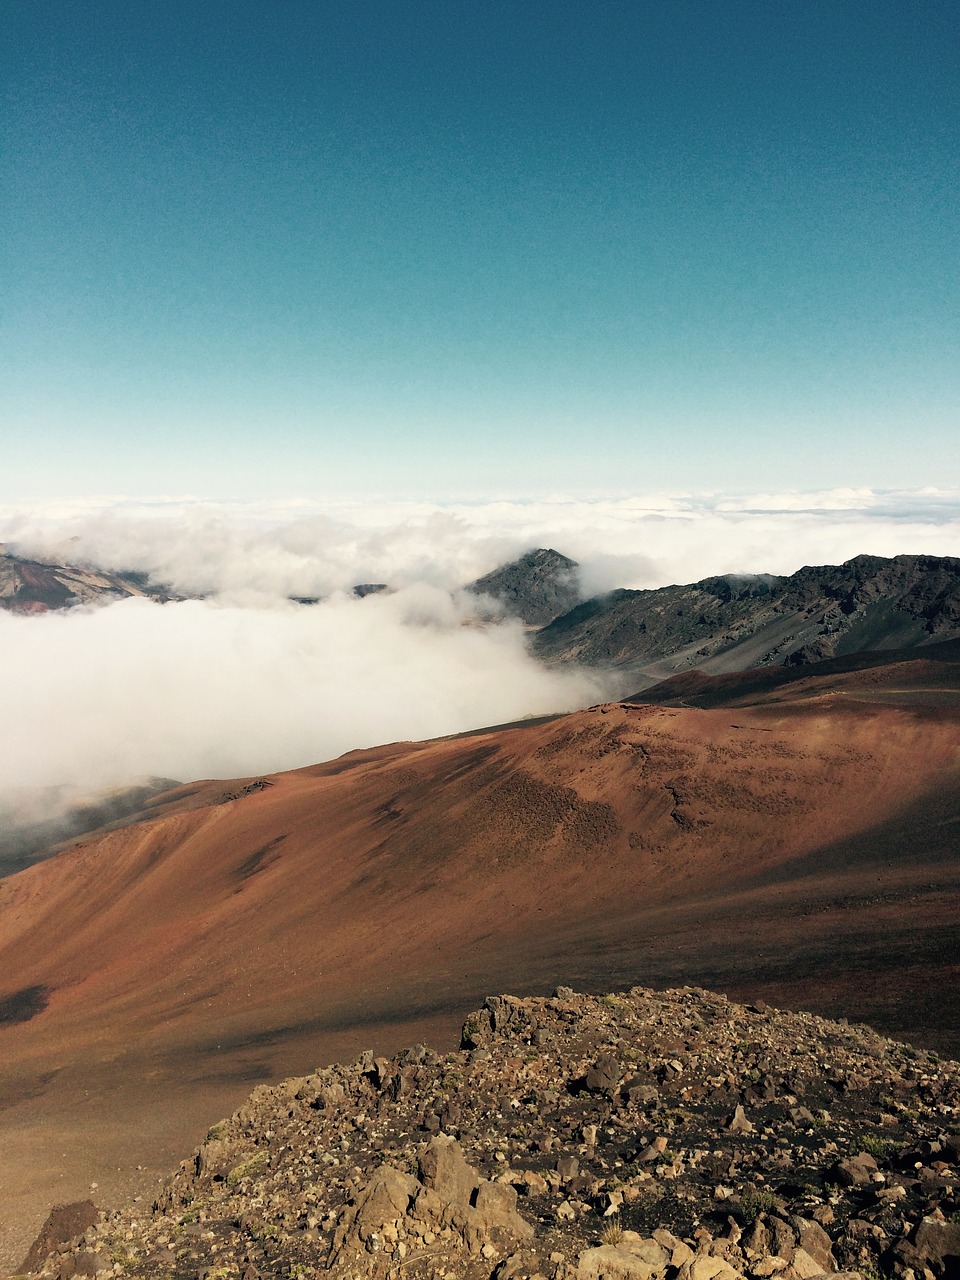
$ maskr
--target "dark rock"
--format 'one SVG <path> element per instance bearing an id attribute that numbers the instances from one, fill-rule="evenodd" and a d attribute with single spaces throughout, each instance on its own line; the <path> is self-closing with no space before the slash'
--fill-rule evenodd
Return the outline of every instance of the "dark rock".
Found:
<path id="1" fill-rule="evenodd" d="M 710 670 L 710 659 L 717 657 L 723 671 L 736 669 L 737 651 L 743 652 L 742 668 L 778 665 L 784 679 L 790 679 L 790 668 L 828 661 L 844 661 L 848 636 L 856 636 L 861 661 L 868 650 L 911 649 L 960 635 L 960 558 L 907 555 L 893 557 L 859 556 L 839 566 L 805 567 L 789 577 L 729 575 L 650 590 L 619 590 L 580 603 L 542 628 L 533 645 L 542 658 L 599 664 L 616 663 L 640 667 L 684 650 L 683 666 Z M 766 631 L 772 636 L 770 649 L 757 643 Z"/>
<path id="2" fill-rule="evenodd" d="M 927 1217 L 919 1223 L 908 1241 L 901 1241 L 894 1247 L 893 1255 L 897 1262 L 918 1271 L 927 1269 L 937 1276 L 952 1278 L 960 1273 L 960 1223 L 946 1222 Z"/>
<path id="3" fill-rule="evenodd" d="M 540 549 L 526 553 L 514 562 L 499 568 L 472 583 L 467 590 L 475 594 L 489 596 L 498 601 L 507 612 L 534 626 L 542 626 L 570 610 L 580 598 L 580 593 L 577 563 L 553 549 Z"/>
<path id="4" fill-rule="evenodd" d="M 604 1054 L 599 1057 L 594 1065 L 587 1070 L 584 1079 L 584 1086 L 589 1092 L 613 1094 L 618 1088 L 622 1072 L 620 1065 L 612 1055 Z"/>
<path id="5" fill-rule="evenodd" d="M 37 1236 L 17 1270 L 21 1272 L 35 1271 L 46 1257 L 56 1248 L 78 1237 L 98 1220 L 99 1211 L 90 1199 L 53 1206 Z"/>
<path id="6" fill-rule="evenodd" d="M 854 1156 L 838 1162 L 834 1171 L 838 1183 L 843 1186 L 857 1186 L 870 1183 L 874 1174 L 879 1170 L 875 1158 L 864 1151 Z"/>

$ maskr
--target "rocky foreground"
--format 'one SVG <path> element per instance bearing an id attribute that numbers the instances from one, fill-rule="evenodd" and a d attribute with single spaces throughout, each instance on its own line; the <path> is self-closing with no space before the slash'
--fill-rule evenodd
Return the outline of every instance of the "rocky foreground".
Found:
<path id="1" fill-rule="evenodd" d="M 55 1211 L 22 1267 L 52 1278 L 95 1274 L 213 1280 L 316 1276 L 576 1280 L 807 1280 L 828 1272 L 922 1280 L 960 1275 L 960 1064 L 886 1039 L 867 1028 L 733 1002 L 700 989 L 646 990 L 593 998 L 560 987 L 552 999 L 493 996 L 464 1026 L 461 1050 L 443 1055 L 421 1045 L 388 1060 L 372 1055 L 256 1090 L 237 1114 L 216 1124 L 151 1205 L 108 1216 L 87 1202 Z"/>

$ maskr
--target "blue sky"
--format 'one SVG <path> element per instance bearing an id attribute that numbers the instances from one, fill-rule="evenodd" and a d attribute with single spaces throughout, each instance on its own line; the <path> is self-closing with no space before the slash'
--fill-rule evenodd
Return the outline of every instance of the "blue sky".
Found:
<path id="1" fill-rule="evenodd" d="M 3 443 L 0 502 L 81 493 L 189 493 L 240 498 L 379 494 L 436 500 L 514 494 L 954 484 L 960 472 L 958 10 L 951 2 L 685 0 L 589 3 L 248 0 L 5 0 L 0 208 L 0 407 Z"/>

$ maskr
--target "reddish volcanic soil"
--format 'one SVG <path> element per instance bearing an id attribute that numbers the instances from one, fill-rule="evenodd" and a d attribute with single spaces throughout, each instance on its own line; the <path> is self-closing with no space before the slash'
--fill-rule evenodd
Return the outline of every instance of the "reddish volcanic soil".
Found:
<path id="1" fill-rule="evenodd" d="M 151 1186 L 260 1080 L 297 1073 L 371 1045 L 384 1052 L 421 1038 L 451 1045 L 462 1015 L 494 989 L 540 993 L 561 982 L 591 990 L 687 983 L 873 1023 L 893 1034 L 960 1055 L 960 705 L 953 668 L 911 682 L 909 667 L 882 683 L 837 675 L 826 692 L 808 677 L 757 692 L 750 707 L 615 704 L 559 718 L 442 741 L 385 747 L 267 779 L 267 785 L 204 783 L 169 794 L 155 819 L 95 838 L 3 882 L 0 888 L 0 1143 L 5 1262 L 16 1262 L 53 1200 L 85 1197 L 93 1180 L 99 1203 Z M 673 693 L 687 702 L 706 697 L 703 686 Z"/>

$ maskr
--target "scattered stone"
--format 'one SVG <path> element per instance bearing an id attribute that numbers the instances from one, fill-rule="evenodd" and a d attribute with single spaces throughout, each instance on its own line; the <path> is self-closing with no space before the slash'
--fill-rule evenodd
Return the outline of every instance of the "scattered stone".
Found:
<path id="1" fill-rule="evenodd" d="M 385 1059 L 372 1053 L 272 1087 L 258 1086 L 234 1116 L 219 1122 L 163 1188 L 154 1206 L 139 1206 L 134 1216 L 95 1214 L 64 1238 L 41 1236 L 30 1264 L 46 1280 L 107 1272 L 150 1280 L 268 1280 L 275 1276 L 331 1276 L 335 1280 L 748 1280 L 866 1279 L 955 1280 L 960 1270 L 960 1066 L 858 1027 L 736 1002 L 693 988 L 658 993 L 641 988 L 598 1000 L 564 988 L 549 1000 L 494 996 L 465 1023 L 460 1050 L 442 1056 L 421 1045 Z"/>

